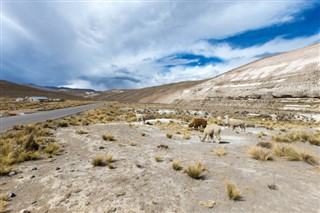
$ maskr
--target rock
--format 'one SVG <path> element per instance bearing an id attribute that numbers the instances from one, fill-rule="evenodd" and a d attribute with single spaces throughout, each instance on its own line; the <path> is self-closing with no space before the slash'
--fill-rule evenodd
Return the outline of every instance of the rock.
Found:
<path id="1" fill-rule="evenodd" d="M 16 197 L 16 194 L 12 193 L 10 193 L 9 196 L 11 198 Z"/>
<path id="2" fill-rule="evenodd" d="M 126 194 L 127 193 L 123 191 L 119 191 L 115 193 L 116 195 L 116 197 L 118 197 L 122 196 Z"/>
<path id="3" fill-rule="evenodd" d="M 34 205 L 37 204 L 37 201 L 34 201 L 30 204 Z"/>
<path id="4" fill-rule="evenodd" d="M 105 147 L 104 146 L 100 146 L 99 149 L 104 149 Z"/>
<path id="5" fill-rule="evenodd" d="M 210 200 L 206 201 L 200 201 L 199 204 L 208 208 L 213 208 L 216 203 L 214 202 L 216 201 Z"/>
<path id="6" fill-rule="evenodd" d="M 19 212 L 21 213 L 31 213 L 31 211 L 27 209 L 24 209 Z"/>
<path id="7" fill-rule="evenodd" d="M 7 175 L 12 176 L 13 176 L 17 174 L 17 172 L 16 171 L 12 171 Z"/>
<path id="8" fill-rule="evenodd" d="M 60 167 L 56 167 L 56 170 L 60 170 L 61 168 Z"/>
<path id="9" fill-rule="evenodd" d="M 34 167 L 30 170 L 34 171 L 32 170 L 37 170 L 37 167 Z"/>
<path id="10" fill-rule="evenodd" d="M 35 175 L 33 175 L 29 178 L 31 179 L 35 178 Z"/>

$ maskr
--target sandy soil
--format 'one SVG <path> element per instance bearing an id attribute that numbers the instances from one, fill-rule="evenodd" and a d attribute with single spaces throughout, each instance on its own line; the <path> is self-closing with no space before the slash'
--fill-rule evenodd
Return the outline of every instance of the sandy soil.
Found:
<path id="1" fill-rule="evenodd" d="M 320 212 L 320 178 L 319 167 L 315 167 L 303 162 L 292 162 L 276 157 L 274 161 L 263 162 L 252 159 L 247 154 L 247 147 L 269 138 L 259 139 L 256 134 L 262 130 L 248 128 L 248 132 L 237 133 L 226 129 L 222 131 L 222 143 L 201 143 L 199 139 L 201 133 L 197 131 L 192 131 L 191 140 L 186 140 L 172 130 L 162 130 L 157 126 L 140 125 L 132 126 L 126 123 L 116 123 L 112 124 L 98 124 L 85 127 L 76 127 L 60 128 L 54 133 L 58 143 L 64 148 L 60 155 L 51 160 L 47 159 L 22 163 L 16 167 L 20 173 L 11 177 L 1 177 L 1 188 L 3 192 L 17 194 L 10 203 L 9 208 L 14 212 L 18 212 L 24 209 L 28 209 L 32 212 L 260 212 Z M 180 160 L 183 167 L 201 160 L 204 166 L 209 170 L 201 180 L 194 180 L 181 171 L 176 171 L 171 168 L 172 160 Z M 113 170 L 106 167 L 93 167 L 90 162 L 94 156 L 112 154 L 115 161 Z M 243 201 L 230 201 L 226 193 L 225 184 L 226 179 L 237 185 L 244 197 Z M 302 143 L 295 143 L 296 146 L 310 151 L 318 156 L 320 155 L 320 147 Z M 219 148 L 225 148 L 227 155 L 220 157 L 216 156 L 211 152 Z M 115 136 L 116 141 L 103 141 L 102 134 L 111 133 Z M 215 205 L 212 209 L 201 205 L 200 201 L 214 201 Z M 80 129 L 88 130 L 88 134 L 80 135 L 75 132 Z M 164 159 L 161 163 L 155 161 L 154 156 L 160 156 Z M 269 189 L 268 184 L 275 184 L 278 189 L 274 190 Z M 160 144 L 167 144 L 169 149 L 157 148 Z M 173 139 L 166 138 L 166 133 L 173 133 Z M 137 141 L 137 146 L 130 146 L 129 141 Z M 147 134 L 142 137 L 141 133 Z"/>

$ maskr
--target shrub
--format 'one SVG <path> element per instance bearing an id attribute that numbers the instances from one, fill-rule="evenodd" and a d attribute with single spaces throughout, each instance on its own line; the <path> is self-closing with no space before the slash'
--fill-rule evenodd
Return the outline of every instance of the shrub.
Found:
<path id="1" fill-rule="evenodd" d="M 236 185 L 229 183 L 231 182 L 226 181 L 225 184 L 226 189 L 227 193 L 228 196 L 230 200 L 238 201 L 243 199 L 243 195 L 242 197 L 241 193 L 236 186 Z"/>
<path id="2" fill-rule="evenodd" d="M 194 179 L 200 179 L 202 176 L 202 172 L 205 170 L 202 165 L 201 161 L 198 161 L 197 164 L 193 165 L 188 165 L 187 169 L 184 170 L 185 173 L 190 177 Z"/>
<path id="3" fill-rule="evenodd" d="M 249 153 L 253 159 L 265 161 L 270 160 L 272 160 L 272 155 L 271 157 L 272 153 L 270 152 L 264 152 L 262 148 L 258 146 L 250 146 L 248 150 Z"/>
<path id="4" fill-rule="evenodd" d="M 173 161 L 172 166 L 173 170 L 180 170 L 181 169 L 181 165 L 180 161 L 176 160 L 177 161 Z"/>
<path id="5" fill-rule="evenodd" d="M 108 141 L 115 141 L 114 135 L 110 134 L 105 134 L 101 137 L 105 140 Z"/>

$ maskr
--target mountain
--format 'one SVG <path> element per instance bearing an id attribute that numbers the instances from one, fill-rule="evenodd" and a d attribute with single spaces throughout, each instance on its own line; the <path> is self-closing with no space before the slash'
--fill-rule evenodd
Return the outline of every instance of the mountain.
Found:
<path id="1" fill-rule="evenodd" d="M 238 110 L 242 111 L 248 108 L 258 111 L 263 109 L 271 111 L 278 110 L 296 110 L 320 112 L 320 70 L 319 66 L 320 48 L 320 44 L 318 43 L 313 45 L 285 53 L 267 57 L 250 63 L 232 70 L 216 77 L 200 81 L 178 83 L 134 90 L 112 91 L 103 92 L 99 98 L 111 100 L 147 103 L 152 103 L 173 104 L 182 106 L 209 107 L 216 109 Z"/>
<path id="2" fill-rule="evenodd" d="M 81 96 L 74 95 L 61 91 L 53 91 L 45 89 L 42 89 L 24 85 L 18 84 L 3 80 L 0 80 L 0 91 L 1 97 L 7 97 L 14 98 L 30 96 L 44 96 L 50 98 L 61 98 L 74 100 L 78 100 L 85 99 Z"/>

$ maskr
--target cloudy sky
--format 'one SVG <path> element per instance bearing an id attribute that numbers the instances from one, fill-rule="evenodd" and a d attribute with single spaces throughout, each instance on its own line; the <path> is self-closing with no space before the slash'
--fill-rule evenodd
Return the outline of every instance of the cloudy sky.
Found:
<path id="1" fill-rule="evenodd" d="M 319 42 L 320 28 L 319 22 L 320 6 L 319 1 L 261 1 L 151 1 L 81 1 L 37 0 L 29 1 L 1 0 L 1 79 L 22 83 L 30 83 L 46 86 L 65 86 L 75 88 L 89 88 L 98 90 L 138 88 L 182 81 L 210 78 L 244 64 L 263 57 L 295 49 Z"/>

